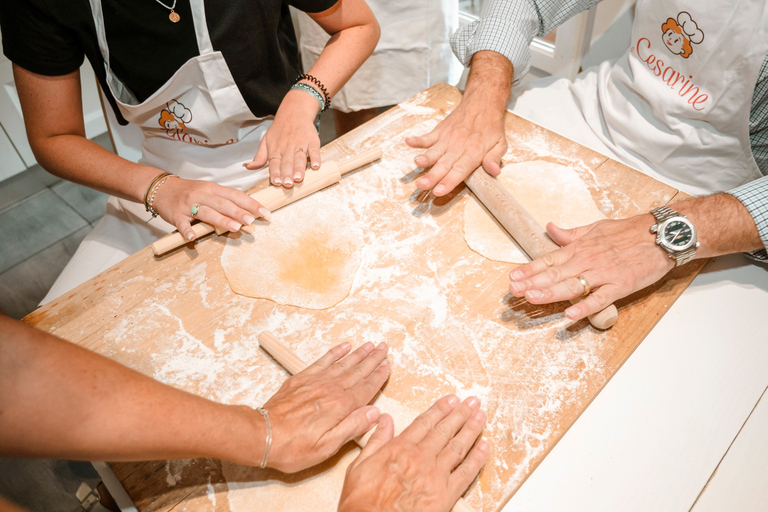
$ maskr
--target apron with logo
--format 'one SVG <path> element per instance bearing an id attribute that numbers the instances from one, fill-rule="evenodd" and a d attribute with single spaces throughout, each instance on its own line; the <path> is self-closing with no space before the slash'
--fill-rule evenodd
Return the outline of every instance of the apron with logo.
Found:
<path id="1" fill-rule="evenodd" d="M 214 181 L 219 184 L 244 190 L 267 176 L 267 169 L 256 172 L 243 168 L 243 162 L 251 160 L 256 153 L 262 136 L 271 123 L 272 117 L 260 118 L 253 116 L 241 94 L 221 53 L 213 49 L 205 18 L 203 0 L 190 0 L 199 52 L 199 56 L 189 60 L 157 91 L 143 102 L 139 102 L 111 70 L 107 43 L 100 0 L 90 0 L 100 47 L 105 62 L 108 86 L 115 98 L 120 112 L 127 121 L 140 127 L 144 136 L 140 163 L 189 179 Z M 105 215 L 84 240 L 43 301 L 48 302 L 92 277 L 175 229 L 159 217 L 152 219 L 141 203 L 110 197 Z"/>
<path id="2" fill-rule="evenodd" d="M 697 195 L 725 191 L 762 176 L 752 155 L 749 134 L 749 119 L 751 102 L 760 67 L 768 49 L 768 3 L 750 0 L 735 1 L 713 0 L 693 3 L 637 0 L 630 50 L 614 64 L 608 62 L 580 74 L 574 82 L 548 79 L 539 84 L 534 82 L 515 95 L 511 103 L 513 111 L 682 190 Z"/>

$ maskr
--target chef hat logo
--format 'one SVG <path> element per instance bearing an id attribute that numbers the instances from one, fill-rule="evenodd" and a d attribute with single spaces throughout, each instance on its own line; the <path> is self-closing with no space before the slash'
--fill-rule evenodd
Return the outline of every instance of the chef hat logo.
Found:
<path id="1" fill-rule="evenodd" d="M 167 103 L 167 110 L 175 117 L 177 121 L 187 124 L 192 121 L 192 112 L 183 105 L 175 100 L 173 100 Z"/>
<path id="2" fill-rule="evenodd" d="M 662 38 L 667 49 L 674 54 L 679 55 L 684 58 L 688 58 L 693 51 L 693 44 L 700 44 L 704 39 L 704 32 L 701 30 L 688 12 L 683 11 L 678 14 L 677 19 L 672 18 L 668 18 L 662 26 Z"/>
<path id="3" fill-rule="evenodd" d="M 697 24 L 688 12 L 683 11 L 678 14 L 677 19 L 678 24 L 682 29 L 683 32 L 690 42 L 695 44 L 699 44 L 703 41 L 704 37 L 703 31 L 699 29 Z"/>

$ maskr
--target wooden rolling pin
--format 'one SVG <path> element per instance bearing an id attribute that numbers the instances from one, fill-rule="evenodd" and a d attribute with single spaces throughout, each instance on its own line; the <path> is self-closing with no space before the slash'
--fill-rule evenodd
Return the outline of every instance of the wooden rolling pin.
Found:
<path id="1" fill-rule="evenodd" d="M 548 236 L 545 230 L 506 189 L 501 186 L 497 180 L 486 173 L 482 168 L 478 168 L 464 181 L 475 195 L 530 257 L 534 259 L 559 248 Z M 618 312 L 616 306 L 612 304 L 603 310 L 588 317 L 591 324 L 598 329 L 607 329 L 614 325 L 618 317 Z M 571 303 L 577 303 L 581 298 L 571 300 Z"/>
<path id="2" fill-rule="evenodd" d="M 259 345 L 292 375 L 293 375 L 305 369 L 308 365 L 303 361 L 289 348 L 284 345 L 269 331 L 265 331 L 258 335 Z M 460 498 L 452 509 L 452 512 L 476 512 L 464 499 Z M 366 445 L 374 429 L 354 440 L 361 448 Z"/>
<path id="3" fill-rule="evenodd" d="M 332 162 L 326 162 L 316 171 L 307 171 L 304 180 L 289 189 L 283 187 L 273 186 L 254 192 L 251 196 L 269 210 L 274 211 L 324 188 L 340 181 L 342 175 L 355 170 L 382 157 L 382 152 L 379 148 L 370 150 L 349 158 L 340 163 Z M 190 242 L 181 233 L 175 231 L 154 242 L 151 247 L 157 257 Z M 191 225 L 196 235 L 195 240 L 214 232 L 214 226 L 201 222 Z"/>

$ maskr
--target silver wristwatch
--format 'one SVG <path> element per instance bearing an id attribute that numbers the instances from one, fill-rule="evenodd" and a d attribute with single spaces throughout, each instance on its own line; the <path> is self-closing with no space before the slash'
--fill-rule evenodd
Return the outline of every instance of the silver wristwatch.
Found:
<path id="1" fill-rule="evenodd" d="M 676 261 L 676 266 L 682 265 L 693 259 L 700 244 L 697 240 L 696 230 L 692 223 L 682 214 L 665 206 L 650 210 L 658 222 L 650 228 L 651 232 L 656 234 L 656 244 L 666 251 L 669 257 Z"/>

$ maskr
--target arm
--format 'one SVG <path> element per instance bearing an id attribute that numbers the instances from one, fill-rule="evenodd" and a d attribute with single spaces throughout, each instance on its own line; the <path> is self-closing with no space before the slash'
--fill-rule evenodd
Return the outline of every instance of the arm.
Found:
<path id="1" fill-rule="evenodd" d="M 656 222 L 652 214 L 648 213 L 621 220 L 603 220 L 590 225 L 568 230 L 559 228 L 550 223 L 546 229 L 554 241 L 563 247 L 512 271 L 510 275 L 510 292 L 517 297 L 522 297 L 534 304 L 548 303 L 577 298 L 583 293 L 583 287 L 575 276 L 583 275 L 594 291 L 587 298 L 565 310 L 567 318 L 578 320 L 601 310 L 615 301 L 656 282 L 674 267 L 674 262 L 655 242 L 655 236 L 649 229 Z M 672 208 L 689 218 L 696 228 L 700 244 L 695 258 L 707 258 L 725 254 L 763 249 L 767 240 L 762 240 L 755 221 L 762 223 L 761 230 L 764 237 L 768 231 L 766 213 L 761 220 L 754 218 L 742 202 L 731 194 L 718 194 L 672 204 Z M 768 203 L 768 177 L 752 183 L 761 190 L 763 204 Z"/>
<path id="2" fill-rule="evenodd" d="M 118 156 L 86 138 L 82 110 L 79 70 L 60 76 L 47 76 L 34 73 L 14 64 L 13 69 L 30 145 L 39 163 L 48 171 L 63 178 L 122 198 L 141 203 L 147 186 L 162 170 L 154 167 L 133 163 Z M 153 205 L 162 217 L 172 224 L 191 241 L 195 237 L 190 224 L 193 219 L 188 207 L 198 203 L 206 205 L 197 217 L 222 229 L 236 231 L 243 224 L 252 224 L 254 217 L 270 215 L 266 209 L 244 192 L 205 181 L 174 178 L 165 182 Z"/>
<path id="3" fill-rule="evenodd" d="M 432 167 L 428 173 L 417 181 L 417 186 L 424 190 L 432 189 L 435 196 L 442 196 L 450 192 L 481 164 L 490 175 L 499 175 L 501 160 L 507 149 L 504 127 L 504 115 L 512 84 L 520 81 L 530 68 L 531 54 L 529 47 L 535 35 L 543 36 L 574 15 L 595 5 L 600 0 L 489 0 L 484 7 L 481 19 L 457 31 L 451 41 L 455 54 L 464 65 L 471 66 L 464 95 L 460 105 L 431 132 L 423 136 L 406 138 L 406 143 L 415 148 L 427 148 L 426 152 L 415 158 L 415 163 L 422 168 Z"/>
<path id="4" fill-rule="evenodd" d="M 268 163 L 272 183 L 289 187 L 303 179 L 308 156 L 313 170 L 320 167 L 320 141 L 313 122 L 320 110 L 318 102 L 309 94 L 303 91 L 291 90 L 286 95 L 277 111 L 273 124 L 262 139 L 258 152 L 252 161 L 245 164 L 248 169 L 259 169 Z M 379 25 L 370 9 L 363 0 L 339 0 L 334 6 L 320 13 L 308 13 L 331 37 L 317 60 L 308 73 L 321 81 L 331 97 L 337 93 L 374 50 L 380 35 Z M 311 82 L 304 80 L 308 85 L 313 86 Z"/>
<path id="5" fill-rule="evenodd" d="M 45 457 L 117 461 L 213 457 L 251 465 L 259 465 L 265 446 L 266 431 L 263 416 L 249 407 L 217 403 L 165 385 L 101 356 L 0 315 L 0 390 L 0 454 L 6 456 Z M 304 371 L 289 379 L 263 407 L 269 411 L 273 430 L 273 441 L 268 466 L 285 471 L 294 471 L 317 464 L 337 451 L 344 443 L 366 431 L 375 424 L 379 414 L 375 407 L 366 406 L 387 378 L 386 345 L 375 349 L 368 343 L 344 358 L 351 348 L 347 344 L 336 347 Z"/>
<path id="6" fill-rule="evenodd" d="M 386 414 L 381 416 L 376 431 L 358 457 L 348 468 L 338 508 L 339 512 L 361 512 L 365 511 L 392 512 L 401 511 L 448 512 L 477 476 L 489 454 L 489 445 L 484 441 L 476 442 L 486 420 L 485 412 L 479 411 L 479 400 L 473 396 L 460 404 L 456 396 L 448 396 L 439 400 L 427 411 L 420 416 L 398 436 L 393 438 L 394 426 L 392 418 Z"/>

